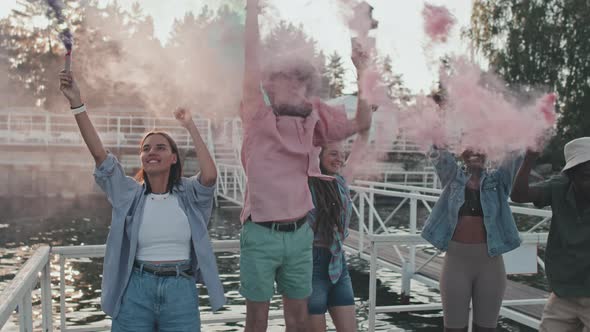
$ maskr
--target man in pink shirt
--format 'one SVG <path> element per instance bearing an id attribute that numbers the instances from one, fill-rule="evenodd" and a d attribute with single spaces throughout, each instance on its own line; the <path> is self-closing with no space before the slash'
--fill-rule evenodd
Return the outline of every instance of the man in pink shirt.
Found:
<path id="1" fill-rule="evenodd" d="M 245 70 L 241 111 L 244 135 L 241 158 L 248 179 L 244 207 L 241 215 L 242 229 L 240 239 L 241 244 L 240 267 L 240 292 L 247 300 L 246 331 L 266 331 L 270 301 L 274 293 L 274 282 L 283 298 L 284 314 L 287 331 L 307 331 L 307 300 L 312 290 L 312 258 L 313 232 L 307 222 L 307 216 L 313 205 L 308 185 L 308 177 L 322 177 L 319 167 L 319 146 L 332 142 L 340 141 L 360 131 L 367 130 L 370 126 L 372 111 L 359 89 L 359 100 L 356 119 L 348 120 L 344 111 L 330 107 L 316 98 L 311 98 L 315 68 L 306 62 L 295 59 L 278 60 L 263 76 L 259 61 L 259 51 L 258 0 L 247 0 Z M 359 72 L 364 68 L 362 56 L 354 56 L 353 61 Z"/>

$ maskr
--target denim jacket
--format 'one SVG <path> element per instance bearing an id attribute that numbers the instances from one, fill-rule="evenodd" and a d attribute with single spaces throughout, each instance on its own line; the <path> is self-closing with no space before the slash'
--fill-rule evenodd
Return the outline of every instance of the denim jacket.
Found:
<path id="1" fill-rule="evenodd" d="M 518 170 L 523 159 L 522 153 L 506 159 L 497 169 L 483 172 L 480 183 L 481 201 L 484 217 L 484 224 L 487 235 L 488 255 L 497 256 L 517 248 L 521 242 L 519 235 L 508 201 L 515 175 Z M 433 149 L 428 155 L 443 186 L 443 191 L 431 212 L 422 231 L 422 237 L 442 251 L 446 251 L 453 235 L 458 222 L 458 213 L 465 200 L 465 187 L 471 175 L 458 166 L 454 156 L 449 151 Z"/>
<path id="2" fill-rule="evenodd" d="M 101 304 L 103 311 L 116 319 L 120 308 L 121 300 L 132 272 L 138 242 L 139 226 L 143 216 L 143 209 L 147 195 L 145 186 L 125 175 L 123 168 L 116 158 L 110 152 L 105 161 L 95 169 L 94 176 L 96 182 L 105 193 L 112 206 L 112 219 L 109 233 L 107 238 L 103 269 Z M 199 179 L 195 176 L 190 178 L 182 178 L 182 184 L 175 186 L 172 193 L 177 195 L 180 207 L 187 215 L 191 230 L 191 260 L 195 281 L 203 283 L 207 288 L 212 310 L 216 311 L 225 304 L 224 291 L 219 276 L 215 257 L 208 234 L 207 227 L 211 215 L 214 190 L 214 186 L 206 187 L 200 184 Z"/>

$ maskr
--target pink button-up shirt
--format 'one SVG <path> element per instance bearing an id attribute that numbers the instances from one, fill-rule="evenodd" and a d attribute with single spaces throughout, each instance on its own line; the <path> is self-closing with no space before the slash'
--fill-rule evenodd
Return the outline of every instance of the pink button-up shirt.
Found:
<path id="1" fill-rule="evenodd" d="M 313 207 L 312 197 L 308 185 L 308 177 L 322 177 L 319 166 L 320 146 L 327 143 L 340 141 L 354 133 L 354 125 L 346 116 L 345 110 L 331 107 L 318 100 L 313 102 L 313 110 L 308 117 L 276 116 L 271 108 L 264 102 L 261 94 L 260 102 L 255 109 L 242 108 L 243 130 L 242 163 L 246 173 L 247 182 L 244 206 L 241 215 L 242 223 L 250 217 L 253 222 L 276 221 L 291 221 L 305 216 Z"/>

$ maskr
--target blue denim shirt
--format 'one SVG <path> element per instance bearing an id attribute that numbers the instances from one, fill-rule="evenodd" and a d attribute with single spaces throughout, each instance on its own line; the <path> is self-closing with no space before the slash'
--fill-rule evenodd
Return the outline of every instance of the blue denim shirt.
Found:
<path id="1" fill-rule="evenodd" d="M 143 210 L 146 198 L 144 185 L 125 175 L 123 168 L 116 158 L 110 152 L 105 161 L 95 169 L 94 176 L 96 182 L 106 194 L 108 199 L 112 206 L 112 218 L 110 230 L 107 239 L 103 270 L 101 303 L 103 311 L 116 319 L 120 308 L 121 300 L 131 275 L 137 247 L 139 228 L 143 215 Z M 214 190 L 214 186 L 206 187 L 200 184 L 199 179 L 195 176 L 190 178 L 182 178 L 182 184 L 174 186 L 173 193 L 178 196 L 181 209 L 186 213 L 190 224 L 192 245 L 191 252 L 191 260 L 195 281 L 203 283 L 207 288 L 212 310 L 216 311 L 225 304 L 224 291 L 219 276 L 215 257 L 208 234 L 207 227 L 211 215 Z"/>
<path id="2" fill-rule="evenodd" d="M 484 171 L 481 178 L 480 187 L 485 229 L 487 234 L 488 255 L 497 256 L 519 247 L 521 242 L 508 201 L 515 175 L 518 170 L 523 159 L 523 155 L 519 154 L 507 159 L 496 169 L 489 171 Z M 465 200 L 465 187 L 471 175 L 458 166 L 454 156 L 449 151 L 433 149 L 428 155 L 443 186 L 443 191 L 431 212 L 422 231 L 422 237 L 442 251 L 446 251 L 453 235 L 458 222 L 458 213 Z"/>

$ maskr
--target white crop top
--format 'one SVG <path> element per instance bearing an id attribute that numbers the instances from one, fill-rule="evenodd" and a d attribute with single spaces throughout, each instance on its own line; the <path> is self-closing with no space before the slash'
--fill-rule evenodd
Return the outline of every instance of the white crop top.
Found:
<path id="1" fill-rule="evenodd" d="M 180 207 L 176 196 L 168 193 L 164 194 L 149 194 L 145 202 L 142 221 L 139 229 L 138 246 L 136 255 L 136 259 L 146 261 L 167 261 L 186 260 L 190 259 L 191 237 L 191 231 L 187 216 Z"/>

